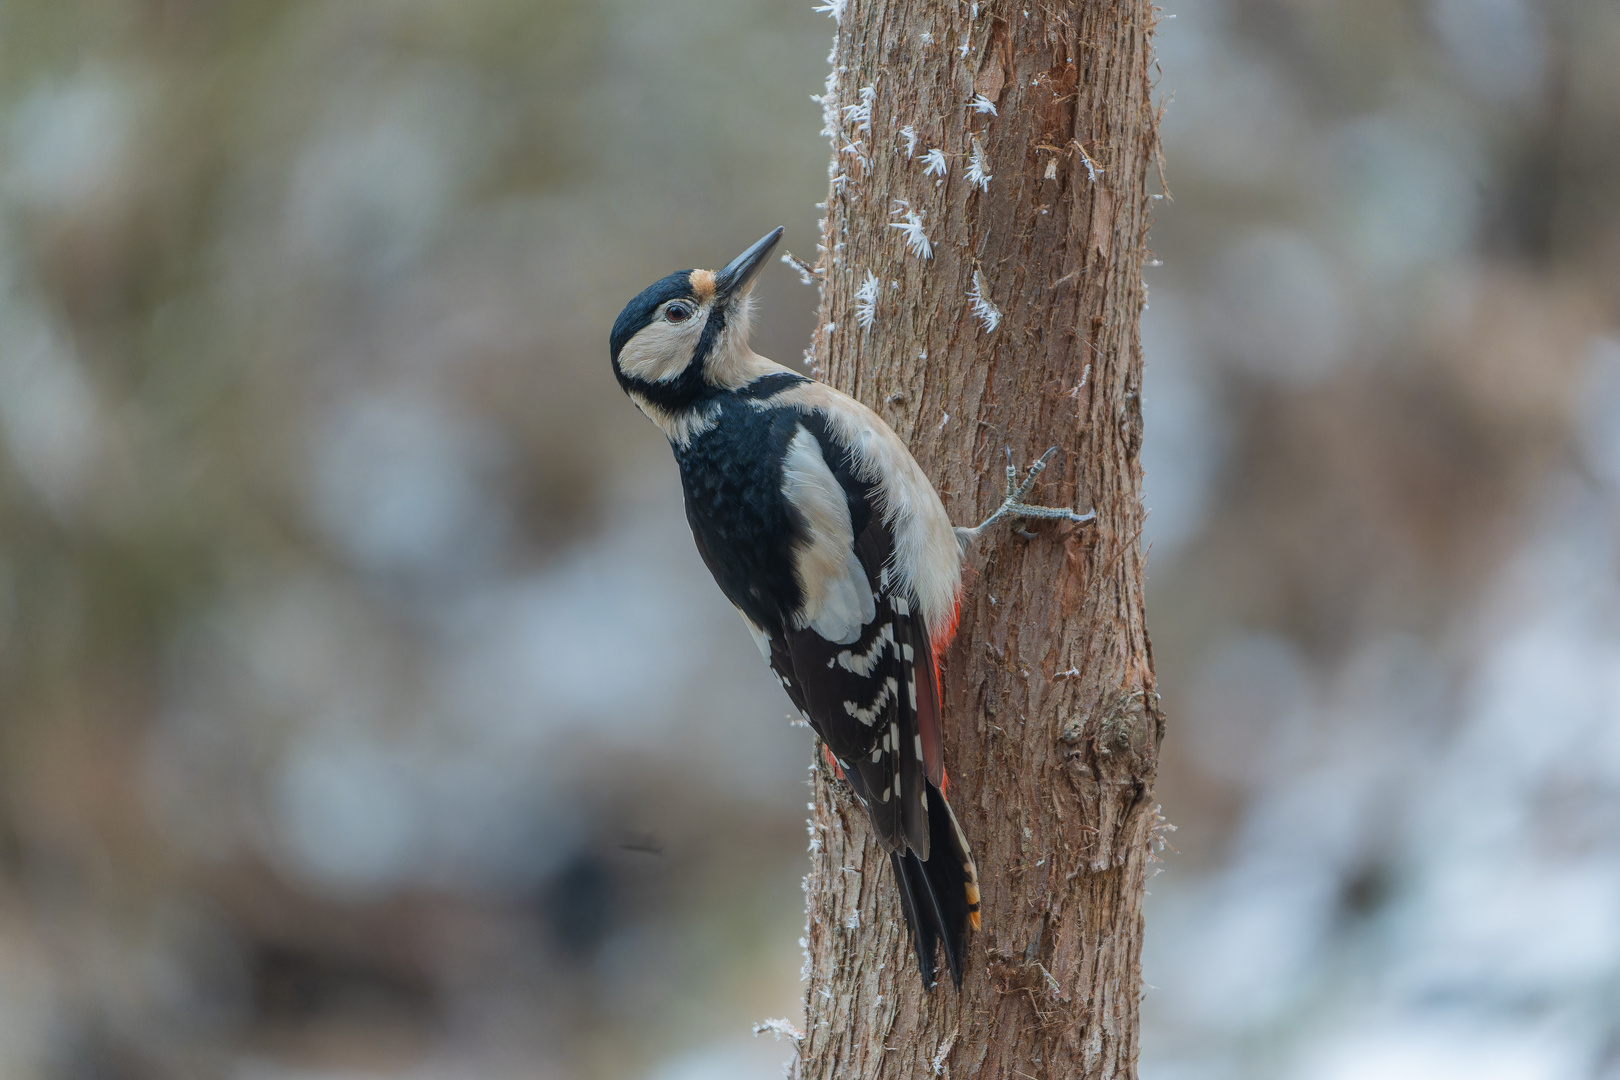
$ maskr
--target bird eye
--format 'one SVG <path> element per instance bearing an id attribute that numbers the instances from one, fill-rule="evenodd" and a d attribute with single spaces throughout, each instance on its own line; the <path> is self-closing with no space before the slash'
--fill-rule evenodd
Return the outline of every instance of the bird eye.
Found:
<path id="1" fill-rule="evenodd" d="M 669 305 L 665 311 L 665 319 L 672 323 L 684 322 L 692 316 L 692 310 L 687 304 L 676 302 Z"/>

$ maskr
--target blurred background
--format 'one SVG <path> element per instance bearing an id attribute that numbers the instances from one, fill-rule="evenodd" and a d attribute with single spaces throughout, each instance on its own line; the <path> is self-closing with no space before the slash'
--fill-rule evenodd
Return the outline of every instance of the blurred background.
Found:
<path id="1" fill-rule="evenodd" d="M 808 741 L 692 549 L 667 448 L 611 381 L 605 333 L 623 300 L 671 268 L 720 263 L 777 222 L 794 251 L 812 253 L 827 156 L 817 104 L 831 24 L 804 0 L 278 0 L 0 0 L 0 1080 L 419 1077 L 720 1079 L 777 1075 L 790 1047 L 749 1033 L 765 1017 L 798 1018 Z M 1178 832 L 1150 889 L 1142 1075 L 1149 1080 L 1620 1079 L 1620 8 L 1608 0 L 1201 0 L 1169 7 L 1159 33 L 1171 197 L 1160 203 L 1144 335 L 1150 617 L 1169 727 L 1158 794 Z M 792 363 L 808 341 L 816 295 L 781 267 L 764 279 L 760 349 Z"/>

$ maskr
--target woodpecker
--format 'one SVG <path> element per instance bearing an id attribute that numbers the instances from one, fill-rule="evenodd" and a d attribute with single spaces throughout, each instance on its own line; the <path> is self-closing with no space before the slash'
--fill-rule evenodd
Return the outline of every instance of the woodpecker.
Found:
<path id="1" fill-rule="evenodd" d="M 679 468 L 688 521 L 701 557 L 745 623 L 765 660 L 868 815 L 877 841 L 890 857 L 923 984 L 933 987 L 938 946 L 959 989 L 968 930 L 979 926 L 980 891 L 970 845 L 946 798 L 938 657 L 956 630 L 962 551 L 986 527 L 1007 515 L 1086 522 L 1093 515 L 1025 504 L 1024 496 L 1052 452 L 1032 466 L 1021 486 L 1009 464 L 1006 499 L 996 513 L 975 529 L 953 527 L 933 486 L 904 444 L 878 415 L 850 396 L 758 355 L 749 346 L 752 285 L 782 236 L 779 226 L 719 270 L 679 270 L 650 285 L 627 304 L 611 328 L 613 370 L 624 393 L 666 434 Z"/>

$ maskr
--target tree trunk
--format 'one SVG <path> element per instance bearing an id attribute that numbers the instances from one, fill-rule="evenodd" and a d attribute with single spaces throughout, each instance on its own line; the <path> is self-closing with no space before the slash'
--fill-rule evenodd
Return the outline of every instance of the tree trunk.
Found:
<path id="1" fill-rule="evenodd" d="M 1025 465 L 1054 443 L 1060 447 L 1031 501 L 1096 509 L 1094 525 L 1035 524 L 1033 540 L 1004 525 L 969 552 L 959 634 L 942 662 L 949 794 L 977 855 L 985 908 L 960 995 L 946 978 L 930 995 L 919 983 L 887 861 L 871 838 L 864 814 L 823 769 L 816 777 L 808 896 L 807 1027 L 800 1044 L 800 1076 L 820 1080 L 887 1077 L 1133 1077 L 1136 1069 L 1143 887 L 1157 815 L 1150 795 L 1162 730 L 1142 603 L 1139 313 L 1157 119 L 1149 91 L 1154 10 L 1146 0 L 951 4 L 915 0 L 833 0 L 840 20 L 824 109 L 835 152 L 820 260 L 823 300 L 813 356 L 819 375 L 878 410 L 910 445 L 959 525 L 977 523 L 1002 499 L 1006 446 Z"/>

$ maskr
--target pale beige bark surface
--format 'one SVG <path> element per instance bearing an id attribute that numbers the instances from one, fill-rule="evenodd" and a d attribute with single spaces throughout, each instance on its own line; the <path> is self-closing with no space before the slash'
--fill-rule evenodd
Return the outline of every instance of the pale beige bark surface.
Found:
<path id="1" fill-rule="evenodd" d="M 1000 501 L 1007 445 L 1022 464 L 1059 445 L 1034 501 L 1098 511 L 1095 526 L 1038 525 L 1031 541 L 1004 527 L 969 554 L 959 636 L 943 662 L 949 795 L 975 848 L 984 894 L 984 929 L 972 937 L 961 995 L 946 980 L 930 995 L 921 990 L 886 859 L 871 840 L 863 812 L 823 772 L 816 777 L 809 900 L 807 1021 L 798 1066 L 804 1078 L 1135 1076 L 1143 886 L 1156 814 L 1150 793 L 1162 731 L 1142 602 L 1139 313 L 1157 129 L 1151 87 L 1153 9 L 1145 2 L 939 4 L 916 0 L 851 0 L 841 13 L 826 111 L 836 150 L 820 259 L 824 294 L 814 352 L 820 375 L 878 410 L 909 443 L 959 524 L 976 523 Z M 917 252 L 909 221 L 919 223 L 932 257 Z M 933 149 L 944 153 L 944 178 L 926 171 Z M 996 309 L 974 311 L 974 291 Z"/>

